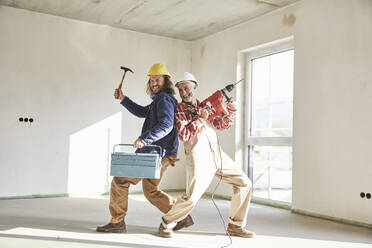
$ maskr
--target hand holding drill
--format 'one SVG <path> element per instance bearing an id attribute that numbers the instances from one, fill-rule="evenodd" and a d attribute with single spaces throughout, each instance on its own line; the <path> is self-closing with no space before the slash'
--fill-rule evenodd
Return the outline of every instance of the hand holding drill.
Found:
<path id="1" fill-rule="evenodd" d="M 226 103 L 226 106 L 229 111 L 236 111 L 236 105 L 235 101 L 231 100 L 231 101 Z"/>
<path id="2" fill-rule="evenodd" d="M 200 110 L 200 114 L 199 114 L 202 119 L 206 121 L 207 119 L 208 121 L 209 111 L 205 108 L 201 108 Z"/>

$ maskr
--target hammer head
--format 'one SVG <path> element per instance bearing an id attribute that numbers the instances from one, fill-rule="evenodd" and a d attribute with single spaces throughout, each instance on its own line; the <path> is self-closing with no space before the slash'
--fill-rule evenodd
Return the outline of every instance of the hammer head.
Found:
<path id="1" fill-rule="evenodd" d="M 121 66 L 120 68 L 124 70 L 124 72 L 130 71 L 131 73 L 135 73 L 129 68 Z"/>

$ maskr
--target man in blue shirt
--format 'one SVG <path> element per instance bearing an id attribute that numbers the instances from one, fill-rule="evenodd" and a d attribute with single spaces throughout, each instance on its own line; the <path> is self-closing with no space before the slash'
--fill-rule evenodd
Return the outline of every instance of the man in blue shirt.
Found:
<path id="1" fill-rule="evenodd" d="M 119 99 L 124 107 L 135 116 L 145 119 L 140 136 L 134 142 L 133 147 L 138 148 L 136 152 L 148 153 L 157 148 L 151 148 L 144 146 L 149 144 L 161 146 L 163 151 L 162 165 L 160 179 L 149 179 L 118 177 L 114 177 L 111 184 L 109 209 L 112 217 L 110 223 L 103 226 L 98 226 L 96 230 L 99 232 L 126 232 L 126 227 L 124 219 L 128 209 L 128 192 L 131 184 L 135 185 L 142 180 L 143 191 L 146 198 L 163 213 L 167 213 L 175 203 L 175 199 L 159 189 L 159 184 L 163 174 L 169 165 L 173 165 L 177 160 L 178 140 L 177 133 L 173 126 L 174 122 L 174 112 L 177 102 L 173 84 L 170 79 L 170 75 L 166 67 L 162 64 L 154 64 L 150 69 L 148 75 L 150 77 L 147 83 L 147 88 L 146 92 L 150 95 L 153 101 L 148 106 L 141 106 L 132 101 L 130 98 L 124 95 L 121 89 L 116 89 L 114 95 L 115 99 Z M 187 216 L 188 217 L 178 223 L 179 229 L 193 224 L 191 217 Z"/>

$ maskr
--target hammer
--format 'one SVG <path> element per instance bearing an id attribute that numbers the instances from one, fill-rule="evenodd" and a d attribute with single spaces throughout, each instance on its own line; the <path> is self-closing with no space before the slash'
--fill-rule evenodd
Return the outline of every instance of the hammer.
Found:
<path id="1" fill-rule="evenodd" d="M 133 73 L 135 73 L 129 68 L 121 66 L 120 68 L 125 71 L 124 72 L 124 73 L 120 83 L 118 87 L 118 89 L 121 89 L 122 87 L 123 81 L 125 77 L 127 71 L 129 71 Z"/>

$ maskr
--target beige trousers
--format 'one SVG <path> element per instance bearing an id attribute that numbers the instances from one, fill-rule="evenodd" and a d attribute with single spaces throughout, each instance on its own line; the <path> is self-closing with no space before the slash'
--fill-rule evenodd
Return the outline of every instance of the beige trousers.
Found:
<path id="1" fill-rule="evenodd" d="M 161 170 L 160 179 L 150 179 L 134 178 L 118 177 L 114 177 L 111 183 L 110 198 L 110 203 L 109 207 L 110 213 L 112 217 L 111 222 L 113 223 L 117 223 L 121 222 L 124 218 L 127 212 L 128 208 L 128 193 L 130 185 L 135 185 L 142 180 L 142 186 L 144 194 L 148 201 L 164 213 L 168 212 L 174 204 L 175 200 L 170 196 L 164 192 L 160 190 L 158 186 L 163 175 L 165 171 L 169 165 L 174 164 L 177 160 L 175 156 L 172 155 L 168 157 L 163 157 L 162 162 L 162 166 Z"/>
<path id="2" fill-rule="evenodd" d="M 177 222 L 185 218 L 192 210 L 198 201 L 207 189 L 211 182 L 214 176 L 222 177 L 222 181 L 232 185 L 233 192 L 231 202 L 229 217 L 229 223 L 244 227 L 246 223 L 246 219 L 252 194 L 252 184 L 250 180 L 241 169 L 237 168 L 233 160 L 220 149 L 215 131 L 209 125 L 205 125 L 203 129 L 192 146 L 185 142 L 186 166 L 186 191 L 183 196 L 179 197 L 171 209 L 162 217 L 162 224 L 167 228 L 173 228 Z M 222 170 L 221 167 L 221 158 L 222 160 Z"/>

